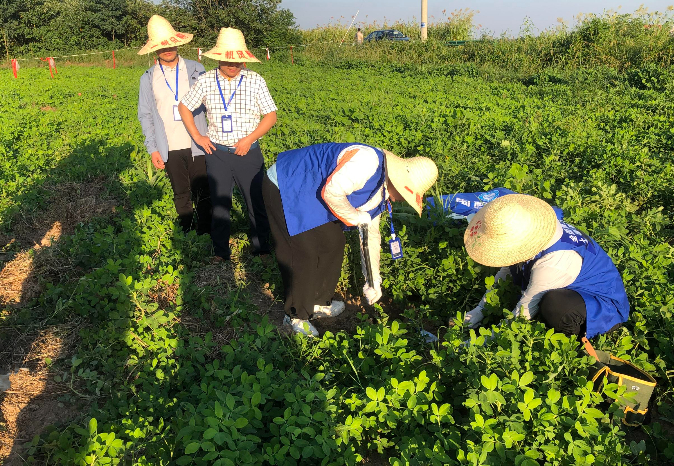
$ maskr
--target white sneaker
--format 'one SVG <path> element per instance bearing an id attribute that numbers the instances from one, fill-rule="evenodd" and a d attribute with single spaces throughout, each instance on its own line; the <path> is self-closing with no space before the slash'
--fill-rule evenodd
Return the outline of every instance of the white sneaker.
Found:
<path id="1" fill-rule="evenodd" d="M 341 314 L 345 309 L 345 303 L 342 301 L 336 301 L 332 300 L 330 306 L 314 305 L 314 311 L 313 318 L 335 317 Z"/>
<path id="2" fill-rule="evenodd" d="M 295 333 L 301 333 L 309 337 L 318 337 L 319 334 L 316 328 L 307 320 L 303 320 L 295 318 L 291 318 L 286 315 L 283 320 L 283 324 L 291 327 Z"/>

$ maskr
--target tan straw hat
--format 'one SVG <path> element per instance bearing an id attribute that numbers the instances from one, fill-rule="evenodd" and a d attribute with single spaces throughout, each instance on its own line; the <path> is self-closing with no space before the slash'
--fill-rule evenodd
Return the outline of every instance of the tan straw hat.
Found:
<path id="1" fill-rule="evenodd" d="M 403 197 L 408 204 L 412 206 L 419 215 L 421 215 L 423 199 L 423 195 L 436 181 L 438 174 L 438 170 L 436 164 L 430 159 L 422 156 L 405 159 L 401 158 L 386 150 L 384 150 L 386 162 L 386 173 L 388 178 L 395 188 Z"/>
<path id="2" fill-rule="evenodd" d="M 160 15 L 153 15 L 148 22 L 148 41 L 137 54 L 142 55 L 165 48 L 181 46 L 190 42 L 193 38 L 193 34 L 176 32 L 168 21 Z"/>
<path id="3" fill-rule="evenodd" d="M 247 48 L 243 34 L 240 30 L 232 28 L 221 28 L 215 47 L 208 51 L 202 54 L 209 58 L 220 61 L 226 61 L 239 63 L 244 62 L 261 62 Z"/>
<path id="4" fill-rule="evenodd" d="M 547 202 L 532 196 L 520 194 L 510 194 L 491 201 L 477 212 L 468 225 L 464 235 L 464 243 L 469 256 L 478 263 L 489 266 L 502 267 L 513 265 L 530 259 L 543 250 L 553 237 L 557 227 L 557 220 L 554 210 Z"/>

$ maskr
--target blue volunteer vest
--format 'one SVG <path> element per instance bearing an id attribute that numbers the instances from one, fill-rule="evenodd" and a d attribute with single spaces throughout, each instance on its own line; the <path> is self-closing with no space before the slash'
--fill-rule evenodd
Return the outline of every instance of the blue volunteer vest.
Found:
<path id="1" fill-rule="evenodd" d="M 443 210 L 446 214 L 449 212 L 466 217 L 475 214 L 488 203 L 500 197 L 511 194 L 515 194 L 515 192 L 506 188 L 499 187 L 486 192 L 460 193 L 439 196 L 442 203 Z M 430 210 L 430 206 L 435 206 L 435 199 L 429 196 L 426 200 L 428 205 L 426 210 Z M 553 209 L 560 220 L 563 216 L 561 209 L 553 205 Z"/>
<path id="2" fill-rule="evenodd" d="M 531 261 L 511 266 L 510 270 L 515 283 L 520 286 L 523 290 L 527 288 L 531 274 L 531 269 L 539 258 L 551 252 L 562 250 L 571 250 L 579 254 L 583 260 L 581 270 L 575 281 L 570 285 L 566 287 L 579 293 L 585 302 L 587 314 L 586 327 L 586 334 L 588 338 L 607 332 L 615 325 L 627 321 L 629 314 L 629 303 L 621 276 L 607 253 L 593 240 L 572 226 L 560 220 L 563 228 L 562 237 L 549 248 L 539 253 Z"/>
<path id="3" fill-rule="evenodd" d="M 514 191 L 504 188 L 499 187 L 487 192 L 459 193 L 439 196 L 443 209 L 444 213 L 451 212 L 460 215 L 466 216 L 477 213 L 483 206 L 499 197 L 509 194 L 514 194 Z M 435 198 L 429 197 L 425 200 L 429 206 L 435 206 Z"/>
<path id="4" fill-rule="evenodd" d="M 350 146 L 359 145 L 370 147 L 363 144 L 353 143 L 323 143 L 283 152 L 278 155 L 276 165 L 278 184 L 289 235 L 293 236 L 311 229 L 339 219 L 333 214 L 323 200 L 322 191 L 329 177 L 337 167 L 338 155 Z M 368 202 L 385 183 L 384 153 L 380 150 L 373 147 L 380 162 L 376 171 L 367 181 L 363 187 L 347 196 L 351 205 L 357 208 Z M 373 218 L 385 210 L 385 201 L 369 212 Z"/>

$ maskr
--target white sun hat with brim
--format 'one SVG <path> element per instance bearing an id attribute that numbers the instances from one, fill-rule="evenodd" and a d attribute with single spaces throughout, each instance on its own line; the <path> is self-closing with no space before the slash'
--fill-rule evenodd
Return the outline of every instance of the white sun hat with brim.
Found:
<path id="1" fill-rule="evenodd" d="M 468 255 L 477 262 L 483 265 L 495 267 L 505 267 L 529 260 L 544 249 L 552 239 L 556 231 L 558 222 L 555 212 L 547 202 L 532 196 L 521 194 L 510 194 L 491 201 L 477 212 L 470 222 L 464 234 L 464 242 Z"/>
<path id="2" fill-rule="evenodd" d="M 423 194 L 437 181 L 438 171 L 437 166 L 431 159 L 421 156 L 409 158 L 402 158 L 384 149 L 386 165 L 386 175 L 395 188 L 403 197 L 408 204 L 413 207 L 416 212 L 421 215 L 423 204 Z"/>
<path id="3" fill-rule="evenodd" d="M 193 35 L 188 33 L 177 32 L 166 19 L 158 15 L 153 15 L 148 22 L 148 41 L 138 53 L 139 55 L 143 55 L 166 48 L 175 47 L 187 44 L 192 40 Z"/>
<path id="4" fill-rule="evenodd" d="M 222 28 L 220 32 L 215 46 L 208 51 L 203 53 L 203 55 L 214 60 L 240 63 L 261 62 L 247 48 L 243 34 L 240 30 L 232 28 Z"/>

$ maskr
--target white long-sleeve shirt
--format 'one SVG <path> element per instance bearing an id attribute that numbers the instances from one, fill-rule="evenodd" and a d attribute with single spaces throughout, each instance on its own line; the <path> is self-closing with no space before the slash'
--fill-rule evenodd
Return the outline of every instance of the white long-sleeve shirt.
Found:
<path id="1" fill-rule="evenodd" d="M 580 273 L 582 265 L 582 257 L 574 251 L 566 250 L 550 252 L 538 259 L 532 268 L 529 282 L 513 312 L 516 318 L 521 314 L 527 319 L 533 318 L 538 311 L 538 305 L 545 293 L 553 289 L 565 288 L 573 283 Z M 554 236 L 544 249 L 549 248 L 561 238 L 563 232 L 561 224 L 557 221 L 557 229 Z M 510 267 L 502 267 L 495 276 L 494 284 L 510 275 Z M 478 308 L 484 308 L 487 296 L 492 290 L 488 290 L 478 305 Z"/>
<path id="2" fill-rule="evenodd" d="M 348 226 L 357 226 L 370 218 L 368 212 L 381 204 L 388 196 L 383 186 L 364 204 L 360 206 L 353 206 L 346 197 L 352 193 L 364 187 L 366 183 L 375 173 L 379 165 L 379 159 L 374 149 L 370 147 L 359 145 L 353 145 L 348 147 L 339 154 L 337 161 L 337 167 L 329 177 L 323 189 L 323 199 L 334 215 Z M 381 239 L 379 224 L 381 215 L 371 219 L 368 226 L 368 247 L 374 282 L 381 283 L 380 268 L 380 257 Z M 363 245 L 361 243 L 361 264 L 363 271 L 363 275 L 366 276 Z M 367 284 L 374 287 L 373 283 Z"/>
<path id="3" fill-rule="evenodd" d="M 158 112 L 163 122 L 168 142 L 169 151 L 190 148 L 192 140 L 181 119 L 176 120 L 174 113 L 174 106 L 177 107 L 180 99 L 190 90 L 189 78 L 185 62 L 180 56 L 177 65 L 172 68 L 168 66 L 160 67 L 159 63 L 155 65 L 152 81 L 152 87 Z M 176 72 L 179 72 L 178 79 L 178 100 L 176 100 Z"/>

